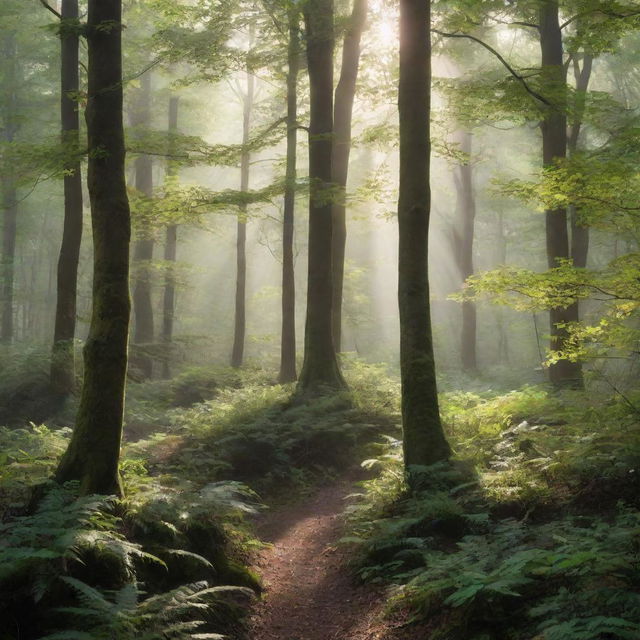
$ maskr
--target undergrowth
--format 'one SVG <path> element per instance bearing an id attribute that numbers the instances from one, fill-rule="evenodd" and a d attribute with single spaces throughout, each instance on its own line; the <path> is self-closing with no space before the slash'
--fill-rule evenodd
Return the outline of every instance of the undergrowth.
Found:
<path id="1" fill-rule="evenodd" d="M 380 432 L 393 432 L 398 421 L 397 384 L 381 376 L 382 369 L 353 361 L 348 366 L 350 392 L 304 401 L 294 395 L 294 387 L 273 385 L 261 370 L 236 371 L 211 367 L 189 368 L 172 380 L 128 384 L 125 441 L 121 466 L 126 499 L 118 501 L 108 496 L 77 497 L 74 485 L 51 489 L 34 514 L 26 510 L 32 486 L 47 480 L 68 443 L 71 428 L 52 429 L 35 423 L 18 429 L 0 428 L 0 617 L 3 621 L 0 640 L 174 638 L 219 638 L 224 634 L 237 635 L 248 597 L 261 589 L 257 578 L 245 567 L 258 542 L 253 538 L 247 517 L 262 508 L 256 490 L 272 499 L 304 489 L 312 482 L 352 466 Z"/>
<path id="2" fill-rule="evenodd" d="M 443 414 L 456 455 L 452 462 L 421 469 L 421 482 L 411 495 L 404 484 L 400 443 L 390 437 L 377 456 L 364 464 L 379 471 L 375 478 L 366 482 L 349 510 L 352 533 L 345 541 L 356 544 L 359 574 L 365 580 L 394 584 L 389 610 L 404 613 L 408 620 L 428 626 L 429 638 L 453 640 L 575 640 L 634 639 L 640 637 L 640 481 L 640 434 L 635 398 L 616 399 L 596 405 L 582 392 L 552 395 L 542 388 L 527 388 L 504 395 L 457 393 L 443 395 Z"/>

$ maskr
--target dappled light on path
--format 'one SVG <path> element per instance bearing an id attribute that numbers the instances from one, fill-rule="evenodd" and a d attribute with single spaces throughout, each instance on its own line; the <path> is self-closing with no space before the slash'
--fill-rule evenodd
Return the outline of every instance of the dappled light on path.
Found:
<path id="1" fill-rule="evenodd" d="M 348 565 L 348 552 L 336 543 L 343 534 L 344 525 L 341 515 L 345 505 L 345 496 L 352 490 L 352 482 L 342 481 L 319 491 L 316 495 L 302 503 L 282 508 L 269 515 L 261 527 L 262 538 L 273 544 L 262 552 L 257 565 L 264 579 L 265 595 L 257 607 L 251 623 L 251 640 L 395 640 L 399 638 L 381 618 L 383 603 L 380 592 L 366 586 L 358 585 Z"/>

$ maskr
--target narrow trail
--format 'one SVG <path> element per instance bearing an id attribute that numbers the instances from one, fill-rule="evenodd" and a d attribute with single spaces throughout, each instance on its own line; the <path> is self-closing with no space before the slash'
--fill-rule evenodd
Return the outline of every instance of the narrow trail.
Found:
<path id="1" fill-rule="evenodd" d="M 251 620 L 249 636 L 251 640 L 401 640 L 417 637 L 413 634 L 403 635 L 380 617 L 384 602 L 382 592 L 356 583 L 348 565 L 348 554 L 337 542 L 343 534 L 344 526 L 341 516 L 345 506 L 345 498 L 353 489 L 353 480 L 341 480 L 335 484 L 321 489 L 309 500 L 275 510 L 266 517 L 259 527 L 261 537 L 273 545 L 263 550 L 255 566 L 263 577 L 266 593 L 256 607 Z"/>

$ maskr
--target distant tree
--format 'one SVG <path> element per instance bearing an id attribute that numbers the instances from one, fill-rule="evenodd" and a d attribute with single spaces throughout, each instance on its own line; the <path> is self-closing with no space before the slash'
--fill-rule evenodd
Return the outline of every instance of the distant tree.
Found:
<path id="1" fill-rule="evenodd" d="M 165 271 L 163 299 L 162 340 L 165 350 L 162 367 L 162 378 L 169 379 L 171 372 L 170 368 L 171 348 L 173 337 L 176 290 L 175 275 L 175 264 L 177 256 L 177 240 L 178 224 L 171 223 L 166 226 L 164 251 Z M 169 100 L 168 128 L 169 138 L 169 157 L 167 165 L 167 178 L 176 178 L 178 168 L 172 157 L 174 149 L 173 138 L 178 132 L 179 106 L 179 96 L 172 95 Z"/>
<path id="2" fill-rule="evenodd" d="M 460 145 L 460 149 L 465 155 L 464 161 L 456 167 L 453 173 L 457 199 L 458 227 L 454 229 L 454 238 L 455 258 L 463 283 L 474 274 L 474 266 L 473 255 L 476 206 L 473 184 L 473 164 L 471 156 L 473 136 L 470 131 L 460 130 L 457 135 Z M 477 346 L 476 342 L 477 326 L 476 304 L 470 300 L 466 300 L 462 303 L 461 352 L 461 363 L 464 370 L 472 373 L 477 370 Z"/>
<path id="3" fill-rule="evenodd" d="M 309 217 L 308 284 L 304 359 L 298 387 L 301 392 L 309 392 L 323 387 L 336 388 L 344 387 L 345 383 L 338 365 L 332 336 L 332 209 L 331 184 L 332 180 L 333 88 L 334 9 L 333 0 L 318 0 L 304 4 L 304 15 L 306 28 L 307 58 L 310 86 L 309 165 L 310 194 Z"/>
<path id="4" fill-rule="evenodd" d="M 294 226 L 297 168 L 298 91 L 298 79 L 300 68 L 300 9 L 293 0 L 287 4 L 287 28 L 288 32 L 286 92 L 287 108 L 287 129 L 285 185 L 283 221 L 282 305 L 281 353 L 279 379 L 281 383 L 293 382 L 297 379 L 296 362 L 295 295 L 294 252 Z"/>
<path id="5" fill-rule="evenodd" d="M 404 460 L 411 480 L 411 466 L 428 465 L 449 458 L 450 449 L 443 432 L 439 412 L 429 306 L 428 257 L 427 253 L 430 210 L 430 86 L 431 80 L 430 3 L 423 0 L 400 0 L 400 74 L 398 99 L 400 124 L 400 187 L 398 210 L 399 234 L 399 279 L 400 345 Z"/>
<path id="6" fill-rule="evenodd" d="M 14 336 L 14 295 L 15 261 L 18 205 L 17 186 L 11 166 L 4 166 L 0 178 L 2 194 L 3 221 L 1 266 L 2 270 L 2 313 L 0 319 L 0 342 L 10 343 Z M 2 139 L 8 145 L 13 144 L 20 125 L 18 116 L 17 85 L 19 76 L 17 42 L 16 33 L 10 30 L 2 35 L 2 56 L 4 60 L 4 67 L 2 93 Z"/>
<path id="7" fill-rule="evenodd" d="M 154 342 L 154 319 L 153 314 L 151 270 L 155 242 L 154 231 L 147 215 L 143 215 L 139 223 L 133 253 L 134 276 L 133 281 L 133 317 L 134 321 L 133 344 L 137 349 L 135 364 L 145 378 L 151 378 L 153 371 L 153 361 L 148 352 L 149 345 Z M 130 116 L 130 121 L 134 131 L 150 127 L 151 121 L 152 78 L 151 71 L 142 74 Z M 135 160 L 135 189 L 148 202 L 153 196 L 153 160 L 150 154 L 140 153 Z"/>
<path id="8" fill-rule="evenodd" d="M 62 0 L 60 15 L 61 69 L 61 128 L 63 145 L 69 151 L 70 160 L 65 163 L 64 188 L 64 212 L 63 235 L 57 267 L 57 296 L 53 345 L 50 375 L 51 387 L 60 393 L 67 394 L 75 391 L 75 375 L 74 346 L 76 322 L 78 268 L 83 227 L 83 200 L 81 166 L 79 154 L 79 117 L 79 13 L 78 0 Z"/>
<path id="9" fill-rule="evenodd" d="M 236 281 L 234 327 L 234 336 L 231 359 L 231 366 L 237 368 L 243 365 L 246 328 L 246 283 L 247 265 L 246 256 L 247 204 L 243 201 L 239 206 L 237 222 L 236 249 Z M 251 122 L 255 96 L 255 77 L 250 65 L 250 54 L 255 42 L 255 22 L 251 21 L 249 25 L 249 49 L 245 62 L 245 91 L 240 95 L 243 109 L 242 148 L 240 163 L 240 192 L 246 194 L 249 190 L 251 152 L 249 148 L 251 132 Z"/>
<path id="10" fill-rule="evenodd" d="M 340 76 L 335 92 L 334 117 L 334 134 L 332 163 L 333 183 L 339 187 L 340 193 L 334 202 L 332 210 L 333 222 L 332 271 L 333 287 L 332 311 L 333 317 L 333 336 L 336 353 L 341 352 L 342 314 L 343 290 L 347 231 L 346 226 L 346 208 L 345 195 L 348 173 L 351 144 L 352 115 L 360 60 L 360 44 L 367 17 L 368 0 L 354 0 L 352 11 L 344 38 Z"/>
<path id="11" fill-rule="evenodd" d="M 125 155 L 123 120 L 123 97 L 121 52 L 122 12 L 121 0 L 89 0 L 86 32 L 88 44 L 88 99 L 86 112 L 89 160 L 88 181 L 93 229 L 94 255 L 93 304 L 89 335 L 84 351 L 84 378 L 75 427 L 68 447 L 60 462 L 55 475 L 57 481 L 79 480 L 82 493 L 122 494 L 118 470 L 122 431 L 130 307 L 128 283 L 129 272 L 130 214 L 127 196 L 124 165 Z"/>

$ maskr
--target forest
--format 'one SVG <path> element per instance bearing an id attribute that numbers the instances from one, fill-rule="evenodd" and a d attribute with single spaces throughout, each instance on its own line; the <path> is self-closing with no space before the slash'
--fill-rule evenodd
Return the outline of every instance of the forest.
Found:
<path id="1" fill-rule="evenodd" d="M 639 640 L 640 627 L 640 0 L 0 0 L 0 640 Z"/>

